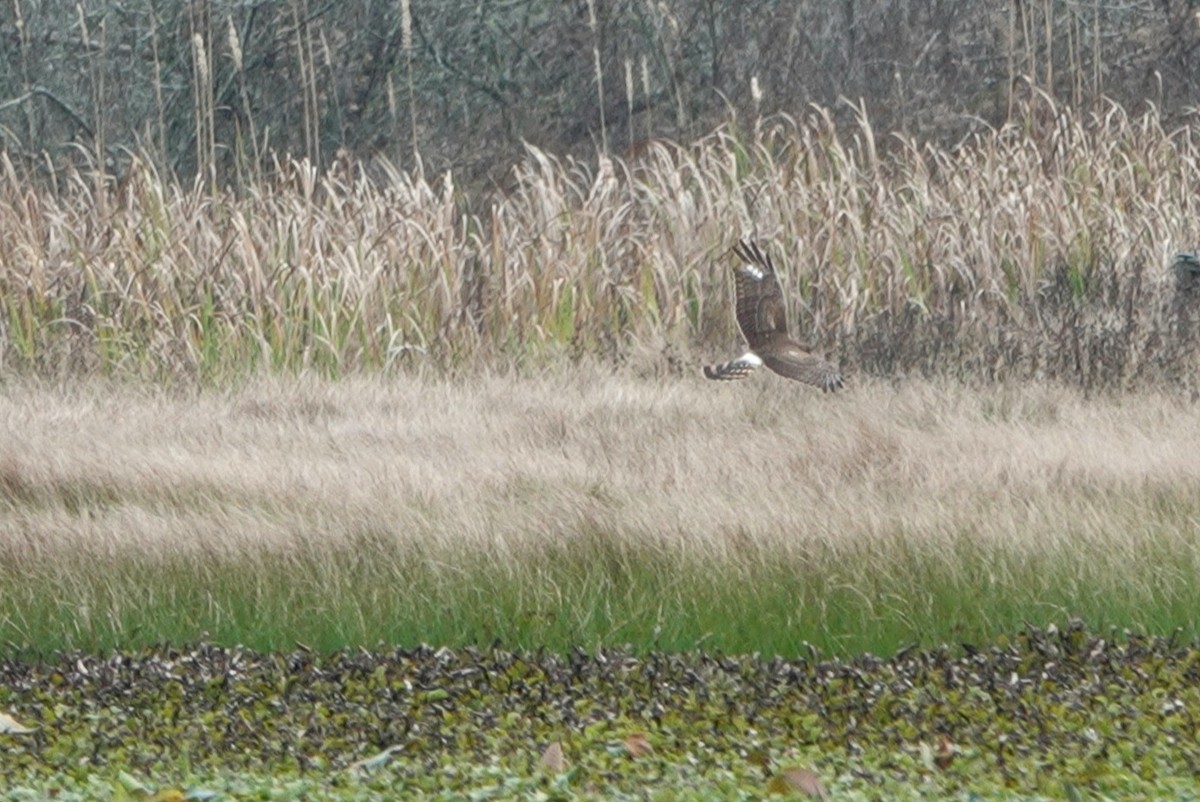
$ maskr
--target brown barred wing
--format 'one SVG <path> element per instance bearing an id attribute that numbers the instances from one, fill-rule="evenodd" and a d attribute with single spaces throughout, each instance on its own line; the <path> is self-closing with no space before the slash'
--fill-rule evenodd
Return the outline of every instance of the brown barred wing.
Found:
<path id="1" fill-rule="evenodd" d="M 784 377 L 819 387 L 824 391 L 834 391 L 843 388 L 843 379 L 838 369 L 826 360 L 805 350 L 793 341 L 771 343 L 758 351 L 759 355 L 766 366 L 773 371 Z"/>
<path id="2" fill-rule="evenodd" d="M 732 249 L 743 263 L 734 266 L 736 297 L 736 320 L 751 350 L 756 350 L 773 335 L 786 334 L 786 310 L 782 293 L 771 259 L 751 240 L 742 240 Z"/>

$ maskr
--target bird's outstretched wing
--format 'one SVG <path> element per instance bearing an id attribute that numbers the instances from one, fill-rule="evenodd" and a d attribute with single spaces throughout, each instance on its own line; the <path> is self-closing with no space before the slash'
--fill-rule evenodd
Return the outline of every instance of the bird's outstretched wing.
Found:
<path id="1" fill-rule="evenodd" d="M 745 378 L 763 364 L 763 360 L 751 351 L 736 359 L 722 364 L 702 367 L 706 378 L 716 380 L 735 380 Z"/>
<path id="2" fill-rule="evenodd" d="M 782 293 L 770 258 L 752 240 L 741 240 L 732 250 L 744 262 L 734 266 L 736 297 L 736 320 L 751 350 L 757 350 L 774 335 L 787 334 L 785 306 Z"/>
<path id="3" fill-rule="evenodd" d="M 841 389 L 843 385 L 843 379 L 838 369 L 826 360 L 803 349 L 797 343 L 780 338 L 759 351 L 763 363 L 771 370 L 787 378 L 819 387 L 826 392 Z"/>

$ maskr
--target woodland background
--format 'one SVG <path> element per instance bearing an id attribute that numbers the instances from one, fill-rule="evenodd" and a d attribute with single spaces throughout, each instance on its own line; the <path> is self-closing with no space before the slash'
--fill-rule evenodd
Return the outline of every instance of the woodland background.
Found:
<path id="1" fill-rule="evenodd" d="M 380 154 L 403 169 L 452 170 L 461 185 L 482 188 L 501 181 L 526 141 L 552 153 L 591 156 L 597 147 L 622 155 L 655 137 L 687 142 L 727 120 L 780 112 L 798 114 L 814 103 L 849 117 L 860 99 L 877 131 L 899 131 L 949 147 L 974 131 L 1006 122 L 1023 96 L 1038 89 L 1062 103 L 1085 107 L 1104 95 L 1135 114 L 1154 103 L 1168 120 L 1187 114 L 1199 94 L 1200 74 L 1194 64 L 1200 37 L 1197 0 L 1011 0 L 587 0 L 394 0 L 234 0 L 91 2 L 13 0 L 0 9 L 0 145 L 13 161 L 48 168 L 72 160 L 105 165 L 118 175 L 133 151 L 151 158 L 160 170 L 183 179 L 209 173 L 221 186 L 271 171 L 274 154 L 286 153 L 325 167 L 340 155 L 365 160 Z"/>

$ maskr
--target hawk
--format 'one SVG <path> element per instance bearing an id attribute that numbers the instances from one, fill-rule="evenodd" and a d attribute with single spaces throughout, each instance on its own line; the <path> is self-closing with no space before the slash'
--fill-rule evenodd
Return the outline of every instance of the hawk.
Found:
<path id="1" fill-rule="evenodd" d="M 820 387 L 824 391 L 838 390 L 843 386 L 843 379 L 837 368 L 822 358 L 811 353 L 788 335 L 784 299 L 770 258 L 752 240 L 742 240 L 732 249 L 742 262 L 733 266 L 736 291 L 736 321 L 750 348 L 745 354 L 729 362 L 703 368 L 704 376 L 714 380 L 734 380 L 744 378 L 762 365 L 787 378 Z"/>

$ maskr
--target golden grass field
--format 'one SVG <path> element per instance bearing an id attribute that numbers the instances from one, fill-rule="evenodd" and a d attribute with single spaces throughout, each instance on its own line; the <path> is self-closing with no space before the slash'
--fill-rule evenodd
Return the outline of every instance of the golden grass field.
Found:
<path id="1" fill-rule="evenodd" d="M 404 567 L 416 560 L 443 579 L 462 580 L 484 599 L 506 581 L 516 581 L 537 600 L 514 603 L 568 617 L 583 632 L 593 611 L 571 601 L 545 555 L 617 555 L 661 575 L 654 581 L 685 594 L 705 572 L 731 589 L 795 576 L 794 613 L 819 630 L 830 611 L 810 607 L 831 588 L 863 595 L 861 613 L 910 636 L 925 634 L 921 616 L 945 615 L 924 599 L 933 577 L 967 609 L 1005 597 L 1042 624 L 1089 611 L 1098 599 L 1125 614 L 1143 604 L 1150 619 L 1195 594 L 1200 428 L 1189 402 L 1154 392 L 1086 398 L 1076 389 L 1044 385 L 968 387 L 950 382 L 862 382 L 831 396 L 765 374 L 729 387 L 704 381 L 698 374 L 653 378 L 582 364 L 539 373 L 447 378 L 258 379 L 236 389 L 175 392 L 94 381 L 63 387 L 33 381 L 7 383 L 0 398 L 0 525 L 4 559 L 31 588 L 49 585 L 84 607 L 97 593 L 119 612 L 146 602 L 142 579 L 165 566 L 200 566 L 217 574 L 231 565 L 280 566 L 356 553 L 377 560 L 370 599 L 404 592 Z M 296 593 L 340 595 L 362 578 L 355 568 L 298 581 Z M 622 580 L 607 576 L 600 597 L 620 596 Z M 10 618 L 8 634 L 18 640 L 23 626 Z M 569 573 L 609 570 L 584 564 Z"/>
<path id="2" fill-rule="evenodd" d="M 968 532 L 982 542 L 1029 553 L 1089 547 L 1095 560 L 1120 562 L 1136 556 L 1140 538 L 1170 526 L 1186 537 L 1195 521 L 1159 518 L 1166 498 L 1185 499 L 1200 479 L 1200 427 L 1189 403 L 1155 393 L 1086 399 L 1071 388 L 1026 385 L 971 388 L 939 382 L 865 383 L 829 397 L 765 374 L 731 387 L 707 382 L 697 375 L 652 380 L 584 366 L 536 375 L 486 375 L 469 379 L 256 380 L 234 391 L 173 393 L 96 382 L 63 389 L 33 382 L 7 385 L 0 397 L 0 482 L 8 502 L 0 512 L 0 526 L 23 534 L 25 547 L 38 554 L 78 550 L 103 556 L 129 551 L 150 556 L 192 550 L 232 554 L 353 542 L 367 531 L 449 553 L 483 548 L 503 560 L 590 526 L 671 551 L 738 561 L 738 549 L 794 554 L 817 544 L 834 548 L 886 544 L 901 536 L 931 550 Z"/>

